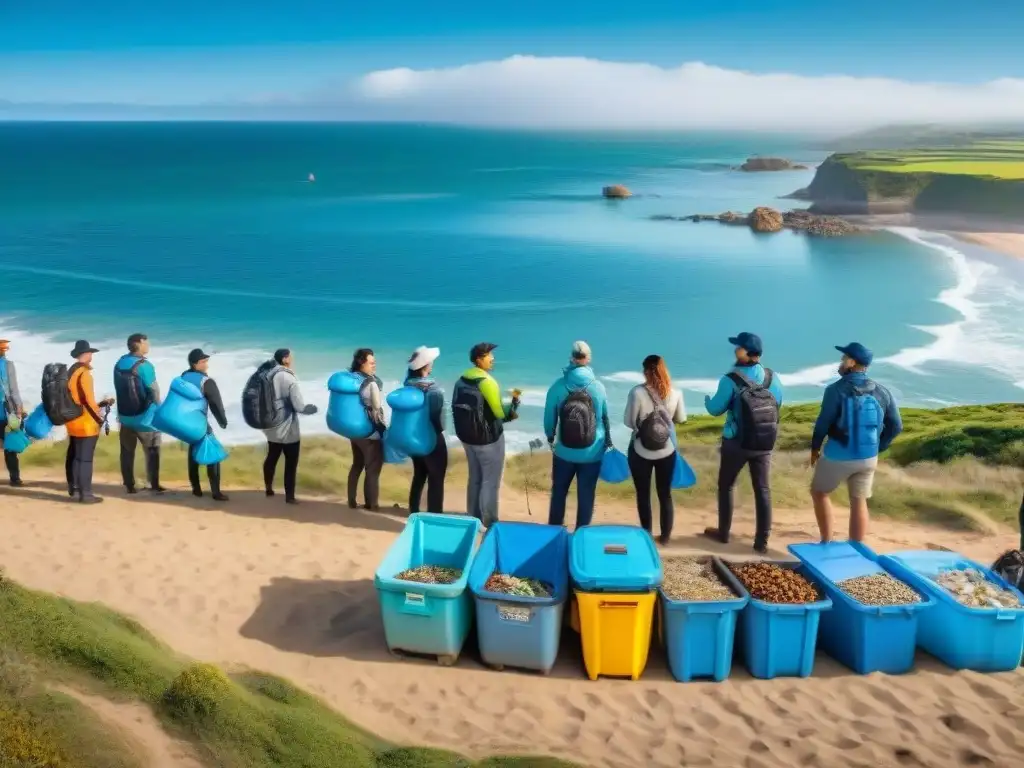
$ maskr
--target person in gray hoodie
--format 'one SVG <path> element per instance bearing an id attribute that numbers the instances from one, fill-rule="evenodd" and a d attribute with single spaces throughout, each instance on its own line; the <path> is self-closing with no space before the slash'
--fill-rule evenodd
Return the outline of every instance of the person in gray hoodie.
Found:
<path id="1" fill-rule="evenodd" d="M 6 354 L 10 345 L 9 341 L 0 339 L 0 442 L 8 425 L 9 419 L 23 419 L 26 415 L 20 393 L 14 363 L 7 359 Z M 20 474 L 19 454 L 9 451 L 4 451 L 5 464 L 9 474 L 10 486 L 19 487 L 23 485 Z"/>
<path id="2" fill-rule="evenodd" d="M 273 483 L 279 459 L 283 455 L 285 460 L 284 481 L 286 503 L 297 504 L 296 493 L 296 479 L 300 453 L 300 436 L 299 415 L 315 415 L 318 409 L 315 405 L 305 403 L 296 377 L 292 369 L 294 356 L 288 348 L 277 349 L 274 355 L 275 370 L 271 373 L 275 398 L 286 415 L 284 421 L 277 426 L 263 430 L 268 442 L 268 452 L 263 467 L 266 495 L 274 497 Z"/>

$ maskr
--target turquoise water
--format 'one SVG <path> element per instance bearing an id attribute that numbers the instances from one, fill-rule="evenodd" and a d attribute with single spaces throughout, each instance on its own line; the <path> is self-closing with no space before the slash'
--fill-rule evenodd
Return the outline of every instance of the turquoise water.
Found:
<path id="1" fill-rule="evenodd" d="M 757 330 L 765 340 L 767 363 L 781 373 L 795 399 L 817 399 L 834 366 L 834 345 L 859 338 L 883 360 L 876 372 L 908 401 L 925 404 L 1019 399 L 1024 375 L 1018 354 L 1021 264 L 952 246 L 950 240 L 911 231 L 823 241 L 788 232 L 761 238 L 743 228 L 649 220 L 651 215 L 750 209 L 807 184 L 814 171 L 749 175 L 729 169 L 751 153 L 776 153 L 813 163 L 822 157 L 789 138 L 748 136 L 584 134 L 486 131 L 398 125 L 255 124 L 7 124 L 0 124 L 0 333 L 11 336 L 30 382 L 48 359 L 64 359 L 68 342 L 83 335 L 105 349 L 96 366 L 102 375 L 131 331 L 148 332 L 162 381 L 181 371 L 186 351 L 197 344 L 214 353 L 213 370 L 229 400 L 235 400 L 250 366 L 278 346 L 293 346 L 311 399 L 324 404 L 326 374 L 347 364 L 355 346 L 373 346 L 385 381 L 397 381 L 410 350 L 421 343 L 442 347 L 437 377 L 451 388 L 471 345 L 483 339 L 499 343 L 499 381 L 528 390 L 518 438 L 537 433 L 543 391 L 564 364 L 573 339 L 587 339 L 618 410 L 645 354 L 663 353 L 693 412 L 732 356 L 726 338 L 740 330 Z M 599 191 L 607 183 L 626 183 L 638 196 L 623 202 L 604 202 Z M 230 429 L 231 440 L 248 438 L 244 426 Z"/>

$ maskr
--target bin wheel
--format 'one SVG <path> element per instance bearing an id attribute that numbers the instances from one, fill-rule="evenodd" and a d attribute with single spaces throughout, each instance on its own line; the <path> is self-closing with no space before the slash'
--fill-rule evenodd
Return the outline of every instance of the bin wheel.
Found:
<path id="1" fill-rule="evenodd" d="M 439 655 L 437 659 L 440 666 L 449 667 L 453 666 L 456 662 L 458 657 L 455 655 Z"/>

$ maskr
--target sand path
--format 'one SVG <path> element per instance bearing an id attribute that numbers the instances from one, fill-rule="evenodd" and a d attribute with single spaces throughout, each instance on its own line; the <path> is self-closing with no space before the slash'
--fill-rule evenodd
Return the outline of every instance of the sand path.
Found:
<path id="1" fill-rule="evenodd" d="M 455 748 L 474 755 L 520 751 L 545 752 L 595 766 L 871 766 L 1019 765 L 1024 749 L 1024 672 L 989 675 L 952 672 L 926 656 L 909 676 L 857 676 L 822 655 L 811 679 L 754 681 L 739 667 L 725 683 L 675 683 L 669 676 L 661 650 L 656 651 L 641 682 L 584 679 L 576 635 L 566 631 L 559 665 L 549 677 L 483 668 L 470 645 L 456 667 L 446 669 L 429 662 L 394 660 L 385 650 L 372 572 L 405 521 L 401 513 L 375 514 L 349 510 L 334 502 L 308 501 L 296 509 L 253 492 L 233 492 L 231 504 L 220 507 L 180 492 L 158 499 L 143 494 L 130 501 L 108 486 L 106 504 L 86 508 L 68 503 L 60 482 L 29 476 L 30 488 L 0 491 L 0 564 L 20 583 L 83 600 L 98 600 L 133 616 L 181 652 L 206 661 L 244 664 L 283 675 L 315 692 L 359 724 L 393 740 Z M 1011 531 L 982 535 L 877 521 L 871 542 L 880 550 L 940 544 L 988 562 L 1015 541 Z M 811 539 L 814 529 L 811 513 L 779 511 L 772 545 L 780 558 L 789 542 Z M 673 549 L 702 549 L 706 542 L 686 534 L 702 528 L 712 515 L 683 508 L 677 512 L 679 538 Z M 634 522 L 631 508 L 599 502 L 597 522 Z M 749 555 L 750 520 L 738 520 L 736 542 L 717 551 Z M 510 493 L 504 497 L 503 516 L 527 519 L 522 498 Z M 544 499 L 533 497 L 534 512 L 547 506 Z"/>

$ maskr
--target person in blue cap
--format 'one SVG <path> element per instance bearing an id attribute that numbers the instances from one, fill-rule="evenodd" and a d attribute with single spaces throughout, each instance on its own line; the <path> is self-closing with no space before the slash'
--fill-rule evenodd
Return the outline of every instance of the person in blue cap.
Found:
<path id="1" fill-rule="evenodd" d="M 867 500 L 871 497 L 873 482 L 879 455 L 887 449 L 903 427 L 898 407 L 890 392 L 866 376 L 873 357 L 872 352 L 859 342 L 835 347 L 843 354 L 838 371 L 841 378 L 825 388 L 820 411 L 812 435 L 810 462 L 814 469 L 811 493 L 822 543 L 831 541 L 833 516 L 829 495 L 843 482 L 847 484 L 850 502 L 849 540 L 862 542 L 867 532 L 869 516 Z"/>
<path id="2" fill-rule="evenodd" d="M 761 363 L 763 344 L 759 336 L 748 331 L 728 339 L 734 347 L 736 365 L 721 378 L 715 394 L 705 398 L 705 409 L 713 416 L 725 415 L 718 481 L 718 526 L 705 528 L 704 535 L 721 543 L 729 542 L 733 513 L 733 487 L 740 472 L 745 466 L 749 467 L 755 500 L 756 522 L 754 550 L 762 554 L 767 552 L 772 516 L 770 485 L 771 456 L 777 439 L 780 410 L 783 399 L 782 385 L 777 376 Z"/>

